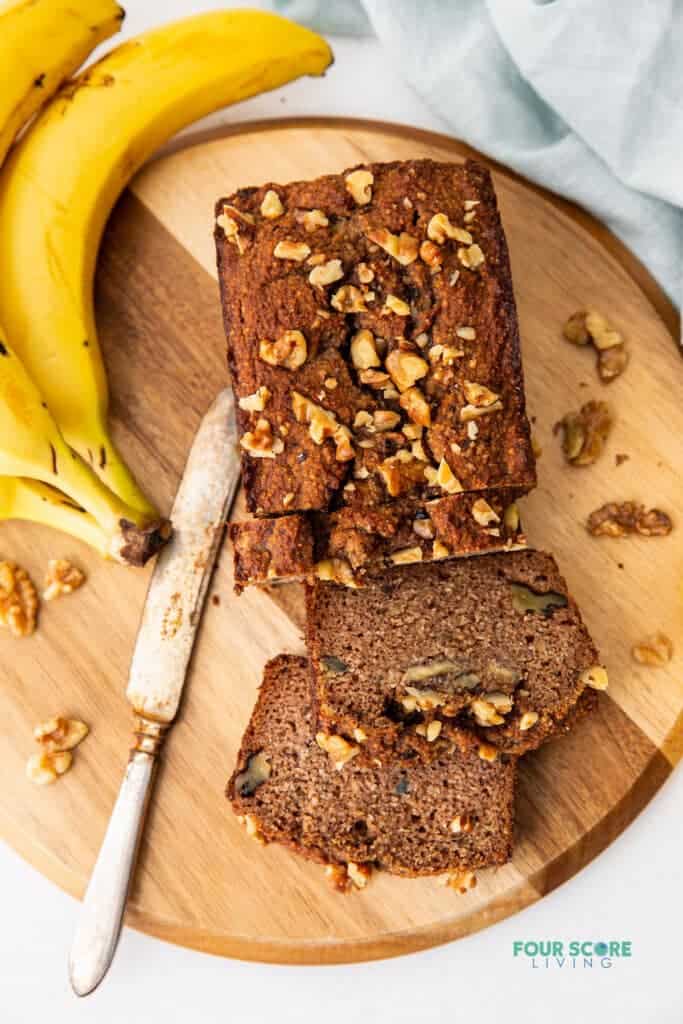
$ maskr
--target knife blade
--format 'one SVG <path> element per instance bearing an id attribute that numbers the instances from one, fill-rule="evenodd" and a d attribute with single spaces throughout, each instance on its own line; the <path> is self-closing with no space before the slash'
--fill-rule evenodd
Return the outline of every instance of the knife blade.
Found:
<path id="1" fill-rule="evenodd" d="M 240 465 L 232 392 L 227 388 L 220 393 L 205 416 L 195 437 L 172 509 L 173 537 L 158 557 L 149 586 L 131 664 L 126 695 L 134 710 L 134 743 L 124 777 L 83 902 L 69 960 L 70 983 L 78 996 L 92 992 L 107 972 L 116 950 L 159 753 L 165 736 L 177 714 L 207 590 L 229 512 L 239 480 Z"/>

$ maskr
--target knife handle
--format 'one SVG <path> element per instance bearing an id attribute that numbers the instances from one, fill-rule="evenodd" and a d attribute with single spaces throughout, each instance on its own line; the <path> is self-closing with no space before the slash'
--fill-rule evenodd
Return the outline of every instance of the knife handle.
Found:
<path id="1" fill-rule="evenodd" d="M 69 959 L 69 973 L 72 988 L 77 995 L 84 996 L 93 991 L 105 975 L 112 961 L 118 941 L 157 764 L 157 758 L 168 726 L 136 715 L 135 743 L 96 863 L 84 897 Z"/>

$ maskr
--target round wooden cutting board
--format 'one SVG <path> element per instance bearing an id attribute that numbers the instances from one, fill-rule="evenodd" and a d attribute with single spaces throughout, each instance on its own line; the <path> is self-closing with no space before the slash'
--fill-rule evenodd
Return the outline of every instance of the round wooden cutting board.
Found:
<path id="1" fill-rule="evenodd" d="M 680 357 L 663 319 L 674 315 L 648 276 L 608 234 L 564 204 L 497 168 L 495 178 L 511 252 L 522 331 L 529 408 L 541 452 L 538 489 L 522 503 L 530 542 L 554 552 L 609 667 L 611 685 L 597 715 L 521 763 L 517 807 L 517 841 L 513 861 L 499 871 L 481 872 L 477 888 L 462 897 L 432 880 L 405 880 L 376 875 L 366 892 L 340 896 L 327 887 L 322 870 L 275 846 L 261 847 L 245 836 L 222 795 L 266 660 L 279 651 L 301 651 L 301 594 L 297 586 L 233 596 L 230 551 L 224 549 L 212 586 L 180 719 L 168 739 L 126 921 L 149 933 L 212 953 L 277 962 L 320 963 L 361 960 L 409 952 L 470 933 L 525 907 L 576 873 L 620 833 L 662 784 L 681 755 L 683 694 L 681 615 L 682 552 L 677 533 L 683 526 L 679 460 L 683 423 Z M 198 421 L 226 376 L 212 236 L 213 201 L 240 186 L 320 175 L 361 161 L 423 157 L 460 160 L 466 148 L 446 137 L 366 122 L 315 120 L 248 125 L 202 137 L 145 168 L 119 203 L 105 236 L 98 277 L 98 317 L 111 385 L 115 434 L 132 467 L 163 509 L 168 510 Z M 50 878 L 76 896 L 82 896 L 119 786 L 130 740 L 131 714 L 122 695 L 149 574 L 105 563 L 79 543 L 45 528 L 3 523 L 0 527 L 0 557 L 18 561 L 39 581 L 49 558 L 68 557 L 87 570 L 88 583 L 79 593 L 44 607 L 35 637 L 19 641 L 1 633 L 0 835 Z M 52 787 L 34 788 L 24 776 L 34 725 L 54 713 L 79 716 L 93 728 L 68 774 Z M 560 329 L 570 313 L 589 305 L 603 311 L 627 336 L 632 361 L 623 377 L 605 388 L 597 379 L 594 354 L 563 342 Z M 617 420 L 602 460 L 589 469 L 565 466 L 552 425 L 591 398 L 607 398 Z M 595 540 L 584 529 L 585 516 L 607 500 L 636 499 L 669 511 L 679 526 L 669 538 Z M 658 629 L 675 641 L 677 654 L 665 668 L 643 668 L 631 659 L 630 646 Z"/>

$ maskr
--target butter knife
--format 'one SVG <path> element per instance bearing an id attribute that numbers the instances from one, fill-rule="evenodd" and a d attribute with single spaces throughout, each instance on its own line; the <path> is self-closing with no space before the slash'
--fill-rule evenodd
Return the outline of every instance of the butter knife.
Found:
<path id="1" fill-rule="evenodd" d="M 221 392 L 203 419 L 191 449 L 171 515 L 174 528 L 173 538 L 159 555 L 149 587 L 133 655 L 126 695 L 134 710 L 134 743 L 110 821 L 83 901 L 69 959 L 69 974 L 73 991 L 81 997 L 93 991 L 105 975 L 116 951 L 158 758 L 166 734 L 176 717 L 211 574 L 239 479 L 239 459 L 232 393 L 227 389 Z"/>

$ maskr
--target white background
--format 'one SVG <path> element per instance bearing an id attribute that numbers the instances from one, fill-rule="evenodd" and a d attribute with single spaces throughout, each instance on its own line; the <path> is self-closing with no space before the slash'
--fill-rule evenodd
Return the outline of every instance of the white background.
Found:
<path id="1" fill-rule="evenodd" d="M 683 884 L 683 841 L 680 822 L 683 803 L 683 774 L 678 771 L 635 823 L 599 859 L 541 903 L 488 930 L 448 946 L 396 960 L 346 967 L 287 968 L 223 960 L 173 947 L 126 929 L 114 965 L 99 991 L 79 1002 L 67 987 L 66 958 L 78 906 L 0 844 L 0 1023 L 5 1024 L 58 1024 L 83 1021 L 101 1024 L 176 1022 L 268 1021 L 331 1024 L 359 1019 L 379 1022 L 486 1022 L 501 1018 L 508 1024 L 595 1022 L 679 1024 L 683 1019 L 683 974 L 679 933 Z M 333 40 L 337 62 L 323 81 L 305 80 L 227 111 L 220 118 L 229 121 L 300 114 L 340 114 L 397 121 L 437 130 L 445 127 L 398 78 L 392 64 L 372 41 Z M 528 961 L 512 958 L 513 939 L 632 940 L 633 956 L 607 969 L 533 969 Z M 124 36 L 171 17 L 219 5 L 207 0 L 129 0 Z"/>

